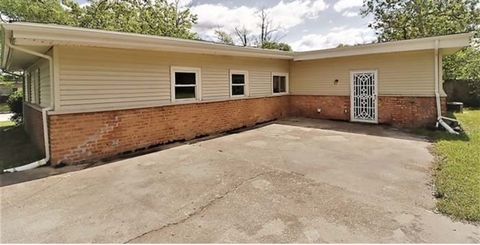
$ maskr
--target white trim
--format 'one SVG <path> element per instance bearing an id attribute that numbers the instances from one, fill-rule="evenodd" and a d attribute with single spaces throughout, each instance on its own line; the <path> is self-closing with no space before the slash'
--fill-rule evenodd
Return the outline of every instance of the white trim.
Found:
<path id="1" fill-rule="evenodd" d="M 378 107 L 379 100 L 378 91 L 378 85 L 379 81 L 378 74 L 378 70 L 374 69 L 370 70 L 351 70 L 350 73 L 350 121 L 354 122 L 358 122 L 371 123 L 378 124 L 378 116 L 379 112 Z M 374 74 L 375 82 L 375 95 L 374 99 L 375 103 L 375 119 L 374 121 L 366 120 L 355 119 L 354 116 L 354 100 L 353 79 L 353 75 L 356 73 L 372 73 Z"/>
<path id="2" fill-rule="evenodd" d="M 294 61 L 309 60 L 330 58 L 360 55 L 399 52 L 409 51 L 430 50 L 435 48 L 434 43 L 435 39 L 439 41 L 439 48 L 444 49 L 452 49 L 456 50 L 468 46 L 473 35 L 473 33 L 465 33 L 461 34 L 458 34 L 415 39 L 396 41 L 380 43 L 366 44 L 361 45 L 327 49 L 301 52 L 294 52 Z"/>
<path id="3" fill-rule="evenodd" d="M 272 95 L 284 95 L 289 94 L 289 73 L 273 72 L 271 74 L 271 79 L 270 77 L 271 83 L 271 89 Z M 286 91 L 284 92 L 275 93 L 273 90 L 273 77 L 275 76 L 285 76 L 286 78 L 286 82 L 285 86 Z"/>
<path id="4" fill-rule="evenodd" d="M 293 52 L 247 47 L 228 45 L 211 42 L 150 35 L 110 31 L 73 27 L 60 25 L 48 24 L 26 23 L 17 22 L 15 23 L 2 23 L 3 28 L 8 31 L 13 31 L 12 35 L 17 45 L 39 45 L 43 46 L 66 45 L 76 45 L 115 48 L 132 49 L 153 50 L 179 52 L 205 54 L 224 55 L 255 57 L 286 59 L 292 59 Z"/>
<path id="5" fill-rule="evenodd" d="M 202 92 L 201 87 L 201 68 L 195 67 L 187 67 L 175 66 L 171 66 L 170 72 L 171 78 L 171 92 L 170 96 L 172 102 L 182 102 L 197 101 L 201 101 L 202 97 L 201 92 Z M 194 86 L 190 85 L 176 85 L 175 82 L 175 72 L 195 73 L 195 84 Z M 181 99 L 176 99 L 175 96 L 175 87 L 195 87 L 195 98 Z"/>
<path id="6" fill-rule="evenodd" d="M 230 96 L 231 98 L 248 97 L 249 95 L 249 76 L 248 71 L 244 70 L 233 70 L 231 69 L 229 73 L 229 85 Z M 244 75 L 245 80 L 244 81 L 244 94 L 242 95 L 235 95 L 231 94 L 233 93 L 232 85 L 233 87 L 232 79 L 232 75 Z M 239 86 L 241 85 L 237 85 L 235 86 Z"/>
<path id="7" fill-rule="evenodd" d="M 267 58 L 287 59 L 296 61 L 371 54 L 434 49 L 434 39 L 439 41 L 438 49 L 458 49 L 469 45 L 470 41 L 474 34 L 468 33 L 389 42 L 369 44 L 347 47 L 300 52 L 291 52 L 227 45 L 209 42 L 139 34 L 108 31 L 49 24 L 23 23 L 1 23 L 5 31 L 5 39 L 12 37 L 16 45 L 42 46 L 71 45 L 129 49 L 154 50 L 189 53 Z M 4 50 L 2 67 L 7 66 L 7 59 L 12 59 L 7 46 Z"/>

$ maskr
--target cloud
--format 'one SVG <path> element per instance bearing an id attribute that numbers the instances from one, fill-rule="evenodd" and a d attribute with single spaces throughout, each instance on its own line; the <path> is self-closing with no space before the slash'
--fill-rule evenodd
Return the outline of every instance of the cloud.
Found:
<path id="1" fill-rule="evenodd" d="M 178 0 L 178 5 L 179 7 L 183 7 L 190 6 L 192 4 L 192 0 Z M 177 3 L 177 0 L 167 0 L 167 3 L 175 3 L 173 4 Z"/>
<path id="2" fill-rule="evenodd" d="M 339 1 L 335 3 L 333 7 L 335 11 L 340 12 L 341 12 L 344 10 L 346 10 L 352 8 L 357 8 L 362 6 L 363 2 L 363 0 L 339 0 Z"/>
<path id="3" fill-rule="evenodd" d="M 354 11 L 344 11 L 342 14 L 342 16 L 349 17 L 355 17 L 359 15 L 359 13 Z"/>
<path id="4" fill-rule="evenodd" d="M 374 31 L 369 28 L 347 28 L 344 26 L 332 28 L 329 33 L 325 35 L 319 34 L 311 34 L 303 36 L 300 40 L 291 43 L 292 48 L 296 51 L 301 51 L 321 49 L 332 48 L 336 47 L 340 44 L 352 45 L 359 44 L 367 43 L 377 40 Z"/>
<path id="5" fill-rule="evenodd" d="M 198 22 L 193 29 L 203 38 L 211 40 L 215 40 L 214 29 L 221 29 L 229 32 L 233 32 L 235 27 L 244 27 L 253 31 L 253 34 L 257 34 L 259 21 L 258 14 L 260 9 L 253 7 L 241 6 L 230 8 L 221 4 L 202 4 L 191 7 L 191 12 L 198 15 Z M 282 0 L 272 7 L 264 9 L 272 20 L 274 26 L 280 28 L 283 32 L 287 32 L 291 28 L 299 25 L 310 19 L 316 19 L 322 11 L 329 7 L 323 0 L 295 0 L 286 2 Z"/>

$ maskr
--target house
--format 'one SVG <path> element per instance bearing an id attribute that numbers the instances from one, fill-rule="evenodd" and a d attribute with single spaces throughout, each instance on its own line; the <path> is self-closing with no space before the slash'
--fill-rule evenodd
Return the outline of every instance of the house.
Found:
<path id="1" fill-rule="evenodd" d="M 24 118 L 25 128 L 37 146 L 45 151 L 47 158 L 54 164 L 90 161 L 169 142 L 222 132 L 288 116 L 296 116 L 393 125 L 401 127 L 420 127 L 434 124 L 445 108 L 445 94 L 442 89 L 442 56 L 452 53 L 469 44 L 471 33 L 303 52 L 290 52 L 224 45 L 207 42 L 125 33 L 86 29 L 55 25 L 24 23 L 2 23 L 4 43 L 1 66 L 11 70 L 25 70 L 25 86 Z"/>

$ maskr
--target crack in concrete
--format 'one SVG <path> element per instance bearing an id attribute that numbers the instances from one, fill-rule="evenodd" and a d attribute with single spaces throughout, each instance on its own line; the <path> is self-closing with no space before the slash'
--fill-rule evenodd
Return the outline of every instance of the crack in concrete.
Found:
<path id="1" fill-rule="evenodd" d="M 260 173 L 242 181 L 220 195 L 217 195 L 206 203 L 198 208 L 195 208 L 193 212 L 189 213 L 183 218 L 177 221 L 165 224 L 160 227 L 143 233 L 139 235 L 124 242 L 124 244 L 129 243 L 135 240 L 145 236 L 153 232 L 156 232 L 172 226 L 178 225 L 184 223 L 193 217 L 201 213 L 208 208 L 231 193 L 239 189 L 243 185 L 257 178 L 274 172 L 275 171 L 266 171 L 261 173 Z"/>

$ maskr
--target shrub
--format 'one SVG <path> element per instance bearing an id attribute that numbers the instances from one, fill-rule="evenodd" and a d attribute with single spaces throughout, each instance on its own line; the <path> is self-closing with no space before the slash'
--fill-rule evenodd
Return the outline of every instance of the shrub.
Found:
<path id="1" fill-rule="evenodd" d="M 18 124 L 22 123 L 23 115 L 23 94 L 21 91 L 17 91 L 13 93 L 12 93 L 7 100 L 7 103 L 10 109 L 10 110 L 13 114 L 11 120 Z"/>

